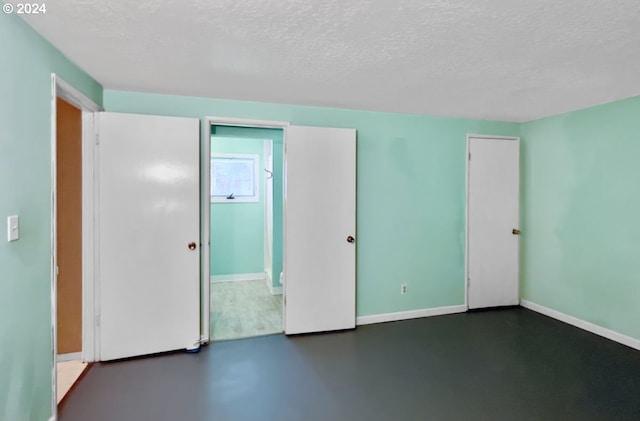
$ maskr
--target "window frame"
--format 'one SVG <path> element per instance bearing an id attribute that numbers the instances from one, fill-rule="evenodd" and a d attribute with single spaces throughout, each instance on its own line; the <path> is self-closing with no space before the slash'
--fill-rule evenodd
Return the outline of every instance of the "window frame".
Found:
<path id="1" fill-rule="evenodd" d="M 217 153 L 212 152 L 210 155 L 210 164 L 211 174 L 213 174 L 212 170 L 214 163 L 214 159 L 223 159 L 230 160 L 234 159 L 249 160 L 253 160 L 253 188 L 254 194 L 251 196 L 234 196 L 233 200 L 225 196 L 213 196 L 213 185 L 212 179 L 209 191 L 210 203 L 256 203 L 260 201 L 260 181 L 259 164 L 260 158 L 259 154 L 227 153 Z"/>

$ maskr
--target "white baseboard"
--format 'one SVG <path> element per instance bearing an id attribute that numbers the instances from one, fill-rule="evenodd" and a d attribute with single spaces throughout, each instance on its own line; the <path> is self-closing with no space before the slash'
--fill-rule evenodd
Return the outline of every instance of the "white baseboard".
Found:
<path id="1" fill-rule="evenodd" d="M 435 308 L 423 309 L 381 314 L 357 317 L 356 322 L 357 325 L 362 325 L 379 323 L 427 317 L 451 314 L 466 312 L 468 308 L 464 305 L 457 305 L 455 306 L 439 307 Z"/>
<path id="2" fill-rule="evenodd" d="M 256 280 L 261 280 L 265 279 L 266 275 L 263 271 L 259 273 L 250 273 L 238 274 L 216 275 L 210 275 L 210 282 L 214 283 L 217 282 L 243 281 Z"/>
<path id="3" fill-rule="evenodd" d="M 269 285 L 269 289 L 272 295 L 280 295 L 283 293 L 282 288 L 281 286 L 273 287 L 275 286 Z"/>
<path id="4" fill-rule="evenodd" d="M 520 300 L 520 305 L 526 308 L 574 326 L 595 334 L 625 345 L 635 349 L 640 350 L 640 340 L 594 324 L 547 307 L 525 300 Z"/>
<path id="5" fill-rule="evenodd" d="M 59 354 L 55 357 L 57 362 L 61 362 L 77 360 L 82 360 L 82 352 L 78 352 L 74 353 Z"/>
<path id="6" fill-rule="evenodd" d="M 273 295 L 281 295 L 282 293 L 282 286 L 273 286 L 273 283 L 271 278 L 267 272 L 266 278 L 265 279 L 270 292 Z"/>

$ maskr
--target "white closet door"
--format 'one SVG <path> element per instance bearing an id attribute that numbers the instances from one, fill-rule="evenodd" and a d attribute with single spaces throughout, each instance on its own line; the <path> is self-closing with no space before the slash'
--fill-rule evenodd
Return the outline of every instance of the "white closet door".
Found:
<path id="1" fill-rule="evenodd" d="M 479 138 L 469 137 L 468 148 L 470 155 L 468 173 L 468 304 L 471 309 L 519 304 L 519 236 L 519 140 L 515 138 Z"/>
<path id="2" fill-rule="evenodd" d="M 290 334 L 336 330 L 354 328 L 356 320 L 356 232 L 356 133 L 354 129 L 345 129 L 291 126 L 286 129 L 285 148 L 285 236 L 284 253 L 285 333 Z"/>
<path id="3" fill-rule="evenodd" d="M 100 360 L 109 360 L 194 347 L 199 340 L 200 331 L 199 182 L 199 121 L 195 119 L 112 113 L 101 113 L 99 117 L 99 256 Z"/>

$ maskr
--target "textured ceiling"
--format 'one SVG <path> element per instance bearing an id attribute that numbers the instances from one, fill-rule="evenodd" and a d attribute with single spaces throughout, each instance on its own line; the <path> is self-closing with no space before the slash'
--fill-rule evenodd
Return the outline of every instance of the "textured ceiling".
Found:
<path id="1" fill-rule="evenodd" d="M 442 0 L 438 1 L 406 0 L 55 0 L 46 3 L 46 15 L 23 16 L 28 23 L 107 88 L 112 89 L 312 105 L 510 121 L 525 121 L 640 94 L 640 0 Z"/>

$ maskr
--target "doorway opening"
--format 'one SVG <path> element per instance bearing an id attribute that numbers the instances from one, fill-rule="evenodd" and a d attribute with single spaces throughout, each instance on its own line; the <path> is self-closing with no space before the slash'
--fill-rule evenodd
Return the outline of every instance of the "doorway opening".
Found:
<path id="1" fill-rule="evenodd" d="M 210 337 L 211 341 L 246 338 L 283 332 L 283 297 L 282 293 L 283 249 L 283 142 L 284 132 L 282 128 L 244 127 L 212 124 L 210 142 L 210 237 L 211 241 L 209 261 L 210 273 Z"/>
<path id="2" fill-rule="evenodd" d="M 87 367 L 87 363 L 82 360 L 82 111 L 73 105 L 58 97 L 56 101 L 57 139 L 56 157 L 57 167 L 56 179 L 57 187 L 56 215 L 57 237 L 57 266 L 58 270 L 57 283 L 57 351 L 56 360 L 57 382 L 57 401 L 58 405 Z"/>
<path id="3" fill-rule="evenodd" d="M 273 266 L 261 266 L 265 283 L 270 272 L 272 285 L 282 288 L 282 330 L 286 335 L 351 329 L 356 327 L 356 130 L 348 128 L 294 126 L 284 122 L 217 117 L 206 117 L 204 131 L 205 135 L 201 144 L 201 242 L 201 343 L 216 339 L 216 326 L 211 326 L 213 309 L 211 273 L 215 274 L 215 268 L 210 268 L 218 239 L 212 233 L 213 218 L 211 198 L 211 133 L 230 138 L 229 131 L 251 129 L 254 134 L 248 138 L 272 140 L 274 183 Z M 271 135 L 257 135 L 259 129 L 274 129 L 283 136 L 282 144 L 283 164 L 277 163 L 277 143 Z M 282 193 L 282 229 L 277 226 L 276 209 L 278 193 Z M 218 196 L 231 202 L 237 200 L 236 187 L 234 191 L 218 192 Z M 275 238 L 282 234 L 282 259 L 277 258 L 279 244 Z M 282 168 L 282 182 L 278 181 L 276 172 Z M 238 206 L 243 203 L 234 202 L 223 206 Z M 245 172 L 249 172 L 250 164 L 245 163 Z M 248 189 L 246 184 L 241 196 L 245 196 Z M 282 266 L 282 282 L 280 282 L 280 271 Z M 255 173 L 270 174 L 259 170 Z"/>
<path id="4" fill-rule="evenodd" d="M 52 349 L 53 375 L 51 388 L 52 392 L 52 412 L 56 414 L 58 405 L 87 370 L 90 362 L 95 361 L 94 346 L 94 291 L 93 284 L 94 250 L 93 209 L 94 112 L 102 111 L 101 107 L 53 73 L 52 80 L 51 124 L 51 166 L 52 170 L 51 235 L 52 262 L 51 271 L 52 317 L 53 344 Z"/>

